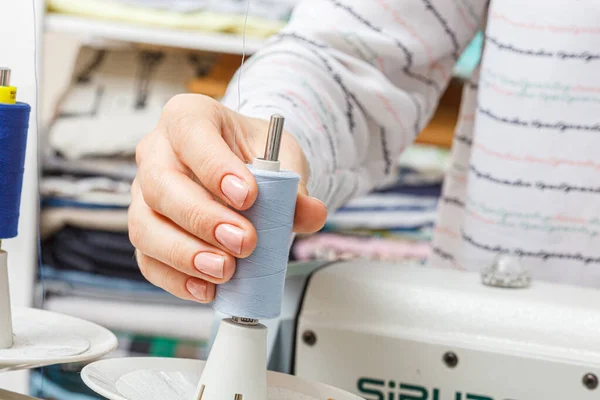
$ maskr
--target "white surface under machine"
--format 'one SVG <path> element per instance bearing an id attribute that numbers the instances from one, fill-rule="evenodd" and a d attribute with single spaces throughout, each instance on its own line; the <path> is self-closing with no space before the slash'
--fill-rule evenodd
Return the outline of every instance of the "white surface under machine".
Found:
<path id="1" fill-rule="evenodd" d="M 405 266 L 367 261 L 331 263 L 314 271 L 307 282 L 297 319 L 295 338 L 294 372 L 300 377 L 328 384 L 373 400 L 581 400 L 600 399 L 598 380 L 600 373 L 600 291 L 536 282 L 521 288 L 503 288 L 484 285 L 479 274 L 414 266 Z"/>

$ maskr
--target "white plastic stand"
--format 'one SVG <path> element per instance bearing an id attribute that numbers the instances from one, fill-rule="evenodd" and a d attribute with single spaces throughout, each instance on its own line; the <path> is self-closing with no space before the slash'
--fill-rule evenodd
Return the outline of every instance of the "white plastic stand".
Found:
<path id="1" fill-rule="evenodd" d="M 267 329 L 263 324 L 251 325 L 237 324 L 230 319 L 224 319 L 219 326 L 219 330 L 207 361 L 195 395 L 195 400 L 267 400 L 267 350 L 266 346 L 267 338 Z"/>
<path id="2" fill-rule="evenodd" d="M 12 321 L 8 275 L 7 253 L 0 249 L 0 349 L 6 349 L 13 346 L 13 336 Z"/>
<path id="3" fill-rule="evenodd" d="M 26 308 L 12 308 L 14 338 L 12 347 L 0 349 L 0 372 L 28 369 L 57 364 L 78 362 L 92 360 L 99 358 L 115 349 L 117 345 L 117 340 L 114 334 L 108 330 L 90 322 L 76 318 L 42 310 Z"/>
<path id="4" fill-rule="evenodd" d="M 90 364 L 83 369 L 81 375 L 84 382 L 93 390 L 100 395 L 111 400 L 191 400 L 195 394 L 197 382 L 199 381 L 205 367 L 205 361 L 185 359 L 163 358 L 128 358 L 126 359 L 106 359 Z M 327 399 L 344 400 L 363 400 L 360 397 L 330 386 L 312 382 L 294 376 L 273 372 L 267 372 L 267 387 L 266 400 L 323 400 Z M 234 382 L 228 382 L 223 375 L 221 378 L 225 384 Z M 232 367 L 230 362 L 222 372 Z"/>
<path id="5" fill-rule="evenodd" d="M 0 65 L 11 68 L 13 72 L 10 80 L 18 89 L 18 99 L 32 106 L 28 137 L 21 205 L 18 237 L 4 241 L 2 246 L 10 255 L 11 302 L 13 306 L 27 307 L 31 305 L 37 261 L 38 193 L 38 168 L 37 123 L 38 107 L 37 100 L 39 77 L 39 67 L 42 62 L 43 22 L 45 7 L 45 0 L 35 0 L 31 1 L 0 1 L 2 11 L 3 21 L 0 25 L 0 38 L 15 38 L 11 40 L 0 40 Z M 15 374 L 0 374 L 0 388 L 23 393 L 27 391 L 29 386 L 27 373 L 17 373 Z"/>
<path id="6" fill-rule="evenodd" d="M 92 323 L 72 317 L 41 310 L 21 307 L 11 308 L 8 274 L 8 256 L 7 252 L 0 250 L 0 373 L 19 370 L 26 370 L 49 365 L 93 360 L 99 358 L 115 349 L 117 345 L 117 340 L 114 334 L 108 330 Z M 0 399 L 7 400 L 21 400 L 30 399 L 29 397 L 0 389 Z"/>

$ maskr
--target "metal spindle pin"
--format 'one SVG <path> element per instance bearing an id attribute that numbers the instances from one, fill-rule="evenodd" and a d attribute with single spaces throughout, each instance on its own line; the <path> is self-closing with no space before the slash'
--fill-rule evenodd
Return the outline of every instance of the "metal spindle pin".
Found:
<path id="1" fill-rule="evenodd" d="M 0 67 L 0 86 L 9 86 L 10 84 L 11 72 L 10 68 Z"/>
<path id="2" fill-rule="evenodd" d="M 264 156 L 264 160 L 269 161 L 278 161 L 279 154 L 284 125 L 285 120 L 283 116 L 276 114 L 271 117 L 269 127 L 267 139 Z"/>

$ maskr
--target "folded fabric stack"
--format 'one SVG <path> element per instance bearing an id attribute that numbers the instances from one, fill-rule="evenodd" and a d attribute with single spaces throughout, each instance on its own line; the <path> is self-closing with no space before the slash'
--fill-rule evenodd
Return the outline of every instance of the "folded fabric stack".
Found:
<path id="1" fill-rule="evenodd" d="M 40 272 L 41 285 L 39 289 L 46 298 L 54 296 L 68 296 L 78 298 L 139 302 L 145 304 L 153 303 L 162 304 L 187 304 L 146 282 L 139 270 L 133 254 L 134 250 L 126 233 L 77 228 L 67 225 L 42 243 L 42 257 L 44 265 Z"/>
<path id="2" fill-rule="evenodd" d="M 48 9 L 52 12 L 75 15 L 88 18 L 101 19 L 160 28 L 240 34 L 245 31 L 248 36 L 259 38 L 265 38 L 277 33 L 285 24 L 298 0 L 251 0 L 251 6 L 248 10 L 248 0 L 46 0 Z"/>
<path id="3" fill-rule="evenodd" d="M 115 3 L 119 3 L 149 8 L 181 12 L 188 12 L 209 11 L 230 14 L 245 14 L 247 9 L 249 15 L 267 19 L 282 20 L 286 20 L 289 16 L 292 10 L 299 0 L 251 0 L 251 6 L 248 10 L 248 0 L 107 0 Z"/>
<path id="4" fill-rule="evenodd" d="M 43 267 L 40 272 L 37 291 L 46 308 L 90 319 L 111 328 L 125 328 L 126 322 L 115 310 L 119 307 L 134 315 L 146 314 L 148 321 L 133 327 L 143 326 L 143 334 L 160 325 L 161 316 L 152 317 L 148 312 L 148 307 L 198 313 L 200 309 L 210 312 L 210 308 L 181 300 L 148 283 L 139 271 L 128 235 L 127 209 L 131 202 L 130 187 L 137 170 L 134 158 L 137 143 L 155 127 L 165 104 L 172 96 L 186 91 L 186 82 L 199 75 L 206 61 L 189 52 L 177 51 L 150 51 L 127 48 L 103 48 L 83 47 L 77 57 L 72 82 L 62 97 L 45 137 L 47 143 L 40 189 L 42 198 L 41 227 Z"/>
<path id="5" fill-rule="evenodd" d="M 161 302 L 168 301 L 172 298 L 145 282 L 137 266 L 134 256 L 134 249 L 128 238 L 127 227 L 127 210 L 130 200 L 129 191 L 130 181 L 113 179 L 104 177 L 70 175 L 59 176 L 46 173 L 41 182 L 42 208 L 41 218 L 42 258 L 44 265 L 40 272 L 40 278 L 43 282 L 39 289 L 43 296 L 70 295 L 118 300 L 154 301 Z"/>
<path id="6" fill-rule="evenodd" d="M 430 250 L 430 241 L 436 214 L 444 173 L 448 165 L 449 151 L 434 146 L 414 145 L 405 152 L 400 159 L 396 173 L 389 182 L 372 193 L 352 201 L 329 216 L 326 224 L 322 231 L 314 235 L 299 238 L 294 245 L 293 252 L 294 257 L 299 260 L 325 259 L 332 260 L 357 258 L 376 259 L 401 262 L 406 261 L 423 261 L 428 257 Z"/>

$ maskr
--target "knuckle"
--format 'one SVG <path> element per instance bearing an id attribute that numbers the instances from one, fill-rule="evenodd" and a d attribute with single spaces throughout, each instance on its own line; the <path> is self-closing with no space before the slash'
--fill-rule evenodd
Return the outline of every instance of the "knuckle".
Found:
<path id="1" fill-rule="evenodd" d="M 212 120 L 216 120 L 216 119 L 220 118 L 222 110 L 222 104 L 214 99 L 209 97 L 203 96 L 203 111 L 206 117 Z"/>
<path id="2" fill-rule="evenodd" d="M 138 179 L 139 178 L 135 177 L 130 187 L 131 204 L 134 204 L 137 200 L 138 195 L 139 197 L 139 184 Z"/>
<path id="3" fill-rule="evenodd" d="M 185 246 L 181 241 L 175 241 L 170 247 L 167 251 L 166 257 L 168 264 L 181 270 L 187 268 L 189 263 L 188 256 L 189 252 Z"/>
<path id="4" fill-rule="evenodd" d="M 165 194 L 165 187 L 167 183 L 167 175 L 163 170 L 156 168 L 152 169 L 148 169 L 143 171 L 143 184 L 140 185 L 141 191 L 145 202 L 153 209 L 160 212 L 162 209 L 161 201 Z"/>
<path id="5" fill-rule="evenodd" d="M 149 280 L 148 273 L 148 265 L 144 258 L 139 251 L 136 251 L 135 254 L 138 267 L 142 275 L 148 280 Z"/>
<path id="6" fill-rule="evenodd" d="M 157 127 L 148 134 L 141 139 L 137 144 L 135 150 L 135 160 L 137 165 L 140 166 L 147 159 L 151 161 L 154 155 L 154 151 L 158 146 L 158 138 L 161 132 L 161 130 Z"/>
<path id="7" fill-rule="evenodd" d="M 197 132 L 194 128 L 200 118 L 206 121 L 210 121 L 214 124 L 218 124 L 222 115 L 222 110 L 223 106 L 217 101 L 204 95 L 190 94 L 181 94 L 173 97 L 164 107 L 162 117 L 163 121 L 163 125 L 167 127 L 167 133 L 173 142 L 181 144 L 185 142 L 185 137 L 190 134 L 201 134 L 201 132 Z"/>
<path id="8" fill-rule="evenodd" d="M 169 99 L 163 108 L 163 113 L 174 115 L 184 112 L 191 108 L 198 109 L 202 111 L 214 109 L 219 107 L 221 103 L 214 99 L 208 96 L 200 94 L 183 93 L 175 95 Z"/>
<path id="9" fill-rule="evenodd" d="M 181 111 L 188 101 L 190 94 L 177 94 L 169 99 L 163 108 L 163 115 L 167 117 L 174 115 Z"/>
<path id="10" fill-rule="evenodd" d="M 217 151 L 212 151 L 209 149 L 206 150 L 205 156 L 199 159 L 199 168 L 203 173 L 207 180 L 211 180 L 220 181 L 221 175 L 223 171 L 223 167 L 221 163 L 221 159 Z"/>
<path id="11" fill-rule="evenodd" d="M 147 227 L 148 219 L 144 211 L 144 207 L 139 202 L 135 202 L 128 208 L 128 236 L 131 243 L 138 250 L 144 251 L 144 244 L 146 240 L 148 230 Z"/>
<path id="12" fill-rule="evenodd" d="M 177 281 L 175 271 L 173 268 L 165 268 L 161 273 L 160 282 L 159 286 L 165 290 L 173 294 L 177 294 L 181 292 L 181 289 L 177 287 Z"/>
<path id="13" fill-rule="evenodd" d="M 164 171 L 157 168 L 147 168 L 143 170 L 144 179 L 143 180 L 143 187 L 154 189 L 158 188 L 162 185 L 164 178 Z"/>
<path id="14" fill-rule="evenodd" d="M 190 205 L 187 209 L 187 213 L 186 217 L 189 222 L 192 233 L 203 236 L 210 228 L 210 219 L 205 209 L 202 205 Z"/>
<path id="15" fill-rule="evenodd" d="M 139 167 L 140 166 L 145 155 L 147 147 L 147 137 L 144 137 L 136 146 L 135 153 L 135 157 L 136 163 Z"/>
<path id="16" fill-rule="evenodd" d="M 195 122 L 193 117 L 188 114 L 182 114 L 176 115 L 169 119 L 167 126 L 168 126 L 167 132 L 168 138 L 171 143 L 173 148 L 176 153 L 180 153 L 182 148 L 189 140 L 189 135 L 196 134 L 202 134 L 195 131 L 194 128 Z"/>
<path id="17" fill-rule="evenodd" d="M 136 249 L 140 248 L 143 242 L 143 235 L 144 229 L 140 228 L 139 220 L 134 217 L 135 213 L 130 212 L 128 219 L 128 233 L 129 239 L 131 243 Z"/>

